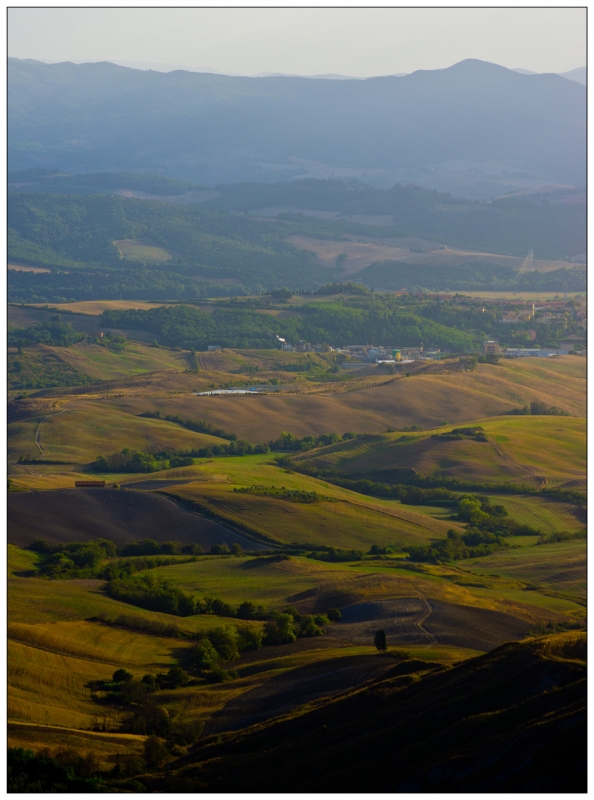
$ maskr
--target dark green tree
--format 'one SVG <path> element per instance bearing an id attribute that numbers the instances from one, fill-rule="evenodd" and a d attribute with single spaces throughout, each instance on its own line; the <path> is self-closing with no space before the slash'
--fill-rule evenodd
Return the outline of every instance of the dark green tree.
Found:
<path id="1" fill-rule="evenodd" d="M 374 643 L 377 649 L 380 653 L 385 654 L 387 650 L 387 644 L 386 635 L 384 630 L 380 630 L 375 633 L 374 639 Z"/>

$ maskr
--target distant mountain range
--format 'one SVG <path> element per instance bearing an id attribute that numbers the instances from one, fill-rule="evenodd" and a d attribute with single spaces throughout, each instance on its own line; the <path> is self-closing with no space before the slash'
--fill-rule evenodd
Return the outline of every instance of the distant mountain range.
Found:
<path id="1" fill-rule="evenodd" d="M 587 68 L 584 66 L 562 73 L 554 73 L 563 77 L 577 82 L 583 85 L 586 85 L 587 79 Z M 519 68 L 516 68 L 514 71 L 527 75 L 532 75 L 539 74 L 532 71 Z"/>
<path id="2" fill-rule="evenodd" d="M 271 182 L 308 177 L 354 178 L 380 188 L 408 182 L 470 198 L 493 197 L 512 191 L 549 186 L 585 185 L 586 88 L 575 80 L 552 74 L 528 75 L 485 62 L 469 59 L 444 70 L 420 71 L 404 76 L 336 80 L 338 76 L 249 78 L 181 71 L 161 72 L 132 69 L 105 62 L 89 64 L 48 64 L 31 60 L 9 59 L 9 169 L 16 170 L 39 167 L 73 172 L 102 171 L 151 172 L 208 185 L 241 181 Z"/>

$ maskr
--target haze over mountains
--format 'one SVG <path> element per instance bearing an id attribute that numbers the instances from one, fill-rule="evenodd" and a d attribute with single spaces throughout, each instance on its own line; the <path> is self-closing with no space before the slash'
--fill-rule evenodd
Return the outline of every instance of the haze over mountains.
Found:
<path id="1" fill-rule="evenodd" d="M 9 59 L 9 170 L 39 167 L 77 172 L 113 170 L 154 172 L 210 185 L 240 181 L 270 182 L 308 177 L 354 178 L 384 189 L 399 181 L 447 191 L 461 197 L 490 198 L 512 191 L 549 186 L 579 186 L 585 183 L 586 88 L 578 82 L 553 74 L 529 75 L 477 60 L 466 60 L 447 69 L 368 79 L 317 79 L 284 76 L 251 78 L 180 71 L 166 73 L 131 69 L 106 62 L 86 64 L 47 64 L 31 60 Z"/>

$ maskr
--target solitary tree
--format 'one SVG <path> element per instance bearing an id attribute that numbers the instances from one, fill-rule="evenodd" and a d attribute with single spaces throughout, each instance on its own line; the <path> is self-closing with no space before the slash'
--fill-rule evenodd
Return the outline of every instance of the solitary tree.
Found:
<path id="1" fill-rule="evenodd" d="M 384 630 L 380 630 L 375 633 L 374 639 L 374 643 L 378 651 L 384 654 L 387 650 L 387 646 L 386 635 Z"/>

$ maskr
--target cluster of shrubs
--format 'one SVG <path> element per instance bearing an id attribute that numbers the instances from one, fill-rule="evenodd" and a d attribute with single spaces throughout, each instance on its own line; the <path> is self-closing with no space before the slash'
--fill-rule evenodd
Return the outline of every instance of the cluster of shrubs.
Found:
<path id="1" fill-rule="evenodd" d="M 484 428 L 477 426 L 475 427 L 466 427 L 456 428 L 440 434 L 435 434 L 430 438 L 437 439 L 456 440 L 467 439 L 471 439 L 484 442 L 489 441 L 484 433 Z"/>
<path id="2" fill-rule="evenodd" d="M 64 544 L 52 545 L 42 540 L 36 540 L 30 544 L 30 549 L 44 557 L 38 571 L 41 575 L 51 578 L 96 578 L 107 580 L 127 577 L 137 572 L 178 563 L 193 561 L 202 553 L 202 548 L 196 544 L 182 545 L 177 542 L 164 542 L 159 544 L 153 540 L 130 543 L 120 548 L 106 538 L 84 542 L 75 542 Z M 134 558 L 122 558 L 104 564 L 105 559 L 112 559 L 117 556 L 126 556 Z M 221 545 L 217 548 L 225 547 L 227 552 L 231 552 L 226 545 Z"/>
<path id="3" fill-rule="evenodd" d="M 202 448 L 198 448 L 179 454 L 179 457 L 190 458 L 192 464 L 191 458 L 209 458 L 215 456 L 239 456 L 255 454 L 264 454 L 270 451 L 267 443 L 253 445 L 246 441 L 238 439 L 237 435 L 215 427 L 203 420 L 185 420 L 178 415 L 168 415 L 162 416 L 160 411 L 151 412 L 147 411 L 139 415 L 146 418 L 159 419 L 172 422 L 192 431 L 209 435 L 219 438 L 228 440 L 229 444 L 213 445 Z M 170 467 L 181 466 L 187 466 L 188 464 L 179 465 L 170 463 Z"/>
<path id="4" fill-rule="evenodd" d="M 190 466 L 194 463 L 192 457 L 186 454 L 179 454 L 163 453 L 153 454 L 124 448 L 120 453 L 116 453 L 106 456 L 97 456 L 93 464 L 93 468 L 96 472 L 105 473 L 113 472 L 120 473 L 150 473 L 170 468 Z"/>
<path id="5" fill-rule="evenodd" d="M 7 343 L 9 347 L 24 347 L 39 344 L 68 347 L 81 341 L 86 338 L 86 334 L 76 332 L 70 323 L 62 322 L 60 315 L 56 315 L 46 322 L 24 328 L 15 328 L 8 325 L 7 334 Z"/>
<path id="6" fill-rule="evenodd" d="M 236 434 L 227 432 L 220 428 L 216 428 L 206 421 L 202 420 L 185 420 L 178 415 L 168 415 L 162 416 L 160 411 L 146 411 L 137 416 L 154 419 L 162 419 L 179 425 L 192 431 L 209 435 L 231 441 L 237 440 Z"/>
<path id="7" fill-rule="evenodd" d="M 333 563 L 359 561 L 363 559 L 365 555 L 364 551 L 360 550 L 350 549 L 351 550 L 336 548 L 331 546 L 324 550 L 315 550 L 307 554 L 307 557 L 313 559 Z"/>
<path id="8" fill-rule="evenodd" d="M 353 294 L 358 295 L 368 295 L 372 292 L 365 285 L 353 282 L 346 282 L 342 283 L 336 283 L 326 284 L 313 293 L 319 295 Z"/>
<path id="9" fill-rule="evenodd" d="M 461 534 L 453 530 L 448 531 L 447 538 L 424 546 L 407 546 L 402 549 L 409 554 L 410 561 L 427 562 L 437 563 L 485 556 L 502 549 L 509 548 L 508 544 L 501 535 L 470 528 Z"/>
<path id="10" fill-rule="evenodd" d="M 136 578 L 119 578 L 106 582 L 105 591 L 111 598 L 150 610 L 182 617 L 206 612 L 201 601 L 196 596 L 185 591 L 174 585 L 169 581 L 156 578 L 150 573 Z M 221 611 L 226 611 L 225 604 L 221 602 Z"/>
<path id="11" fill-rule="evenodd" d="M 296 437 L 293 433 L 287 432 L 281 432 L 280 436 L 275 440 L 269 442 L 270 449 L 274 450 L 289 451 L 307 451 L 319 447 L 326 446 L 348 440 L 357 438 L 357 434 L 351 432 L 347 432 L 341 435 L 337 433 L 323 434 L 319 436 L 308 436 L 301 438 Z"/>
<path id="12" fill-rule="evenodd" d="M 236 493 L 275 497 L 293 502 L 308 503 L 315 503 L 320 501 L 329 499 L 315 491 L 293 490 L 289 490 L 284 487 L 272 487 L 251 486 L 235 488 L 232 490 Z"/>
<path id="13" fill-rule="evenodd" d="M 39 569 L 39 574 L 51 578 L 97 578 L 107 580 L 128 577 L 138 572 L 168 565 L 195 561 L 198 556 L 203 554 L 203 548 L 197 544 L 183 544 L 173 541 L 159 543 L 150 539 L 129 543 L 120 548 L 106 538 L 87 542 L 74 542 L 66 544 L 52 545 L 42 540 L 36 540 L 28 547 L 43 557 L 42 563 Z M 230 546 L 225 543 L 212 545 L 207 555 L 228 555 L 241 556 L 245 553 L 237 542 Z M 121 558 L 106 564 L 101 562 L 117 556 Z"/>
<path id="14" fill-rule="evenodd" d="M 66 793 L 81 794 L 104 792 L 102 781 L 96 777 L 100 774 L 99 759 L 92 751 L 84 755 L 69 749 L 51 751 L 47 748 L 42 748 L 38 753 L 20 748 L 9 748 L 7 755 L 7 793 Z"/>
<path id="15" fill-rule="evenodd" d="M 203 722 L 182 722 L 175 718 L 174 712 L 160 705 L 153 696 L 156 691 L 177 689 L 184 686 L 195 685 L 198 681 L 179 666 L 172 666 L 167 673 L 146 674 L 139 680 L 135 680 L 132 674 L 123 669 L 116 670 L 111 681 L 95 682 L 91 686 L 95 691 L 95 699 L 99 702 L 115 705 L 119 707 L 130 707 L 130 713 L 122 720 L 121 731 L 149 737 L 145 742 L 144 761 L 149 766 L 154 766 L 165 759 L 171 753 L 181 755 L 179 749 L 196 741 L 202 730 Z"/>
<path id="16" fill-rule="evenodd" d="M 587 531 L 584 530 L 576 532 L 560 532 L 547 535 L 541 535 L 537 543 L 537 545 L 549 544 L 554 543 L 575 540 L 587 539 Z"/>
<path id="17" fill-rule="evenodd" d="M 505 412 L 508 415 L 542 415 L 565 416 L 570 416 L 569 413 L 556 406 L 547 406 L 543 401 L 534 401 L 529 404 L 531 405 L 526 405 L 521 408 L 515 409 Z"/>
<path id="18" fill-rule="evenodd" d="M 552 488 L 538 489 L 527 484 L 506 482 L 500 483 L 488 483 L 443 476 L 435 477 L 422 477 L 412 474 L 406 477 L 407 483 L 390 483 L 364 478 L 345 477 L 343 473 L 330 469 L 320 469 L 303 462 L 293 462 L 289 456 L 276 460 L 279 465 L 289 467 L 296 472 L 324 480 L 335 485 L 372 496 L 391 497 L 407 502 L 404 498 L 417 496 L 411 490 L 424 489 L 443 491 L 452 490 L 452 496 L 457 497 L 453 493 L 467 490 L 481 492 L 491 491 L 500 494 L 541 494 L 565 502 L 583 505 L 587 502 L 587 495 L 576 490 Z M 379 472 L 388 472 L 387 470 L 367 473 L 373 477 Z M 416 504 L 435 504 L 427 500 Z"/>
<path id="19" fill-rule="evenodd" d="M 485 364 L 497 365 L 500 359 L 499 355 L 493 353 L 489 353 L 478 357 L 478 363 Z"/>
<path id="20" fill-rule="evenodd" d="M 247 602 L 235 607 L 218 598 L 208 597 L 201 597 L 185 591 L 166 580 L 155 578 L 151 573 L 140 577 L 109 580 L 105 587 L 106 593 L 112 598 L 138 607 L 171 615 L 183 617 L 199 614 L 211 614 L 216 616 L 235 617 L 242 619 L 263 619 L 266 615 L 262 607 L 252 608 L 252 604 Z"/>

